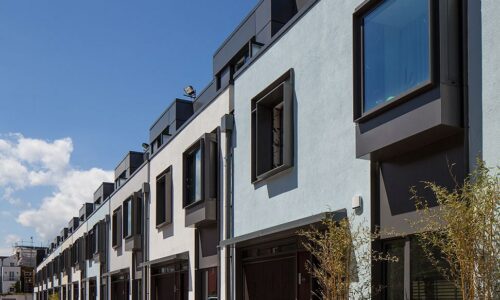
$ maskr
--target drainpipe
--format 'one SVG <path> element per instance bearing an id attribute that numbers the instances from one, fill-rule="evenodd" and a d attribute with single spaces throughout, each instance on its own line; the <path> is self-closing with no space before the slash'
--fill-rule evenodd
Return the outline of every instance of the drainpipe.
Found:
<path id="1" fill-rule="evenodd" d="M 225 218 L 224 226 L 225 231 L 224 236 L 226 240 L 232 237 L 232 211 L 233 207 L 232 188 L 232 174 L 233 166 L 232 143 L 232 137 L 234 122 L 234 114 L 226 114 L 222 120 L 223 125 L 222 127 L 225 134 L 226 142 L 224 162 L 225 168 L 224 172 L 225 178 Z M 226 300 L 233 299 L 231 297 L 234 286 L 233 282 L 234 276 L 231 276 L 233 273 L 231 261 L 233 248 L 228 245 L 225 248 L 226 274 L 226 292 L 225 296 Z"/>
<path id="2" fill-rule="evenodd" d="M 143 188 L 143 201 L 144 215 L 143 238 L 143 263 L 149 261 L 149 233 L 150 211 L 150 157 L 149 152 L 146 152 L 145 155 L 147 162 L 147 188 Z M 142 270 L 142 283 L 141 287 L 142 299 L 147 300 L 149 299 L 148 278 L 148 266 L 143 265 Z"/>

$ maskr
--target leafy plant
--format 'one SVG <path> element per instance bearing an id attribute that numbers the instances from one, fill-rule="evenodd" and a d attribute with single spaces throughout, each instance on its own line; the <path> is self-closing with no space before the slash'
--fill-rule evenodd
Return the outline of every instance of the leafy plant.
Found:
<path id="1" fill-rule="evenodd" d="M 59 295 L 56 293 L 52 293 L 54 294 L 49 295 L 49 300 L 59 300 Z"/>
<path id="2" fill-rule="evenodd" d="M 416 221 L 410 223 L 418 231 L 417 236 L 426 255 L 432 264 L 442 273 L 444 277 L 451 281 L 460 289 L 463 299 L 498 299 L 500 292 L 500 236 L 499 232 L 500 210 L 500 176 L 497 168 L 495 172 L 485 166 L 484 161 L 478 160 L 476 170 L 462 183 L 456 182 L 457 186 L 452 192 L 446 188 L 431 182 L 424 182 L 425 188 L 431 190 L 438 203 L 437 207 L 429 207 L 427 200 L 417 195 L 416 190 L 412 189 L 413 196 L 420 218 Z M 445 259 L 446 268 L 439 262 Z M 436 249 L 441 250 L 436 254 Z"/>
<path id="3" fill-rule="evenodd" d="M 379 236 L 379 232 L 373 233 L 362 223 L 353 227 L 355 216 L 349 217 L 336 222 L 331 216 L 322 220 L 321 226 L 312 226 L 306 230 L 299 231 L 299 235 L 305 238 L 303 245 L 305 249 L 311 253 L 313 260 L 308 262 L 307 269 L 316 280 L 319 286 L 318 296 L 322 299 L 327 300 L 362 299 L 371 299 L 371 281 L 365 279 L 370 278 L 372 261 L 380 261 L 395 262 L 399 259 L 386 253 L 371 251 L 371 242 Z"/>

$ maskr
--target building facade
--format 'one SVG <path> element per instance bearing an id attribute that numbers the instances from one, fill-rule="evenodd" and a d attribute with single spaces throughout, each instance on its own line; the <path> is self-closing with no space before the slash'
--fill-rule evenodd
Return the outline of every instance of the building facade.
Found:
<path id="1" fill-rule="evenodd" d="M 473 169 L 478 155 L 492 167 L 500 163 L 498 80 L 500 37 L 497 27 L 500 4 L 493 0 L 360 0 L 342 1 L 320 0 L 261 0 L 213 55 L 213 80 L 192 100 L 174 99 L 171 104 L 150 127 L 150 138 L 142 152 L 128 152 L 115 169 L 115 182 L 102 184 L 78 213 L 54 240 L 43 262 L 37 266 L 35 289 L 37 299 L 48 299 L 49 295 L 57 293 L 61 299 L 211 299 L 317 299 L 317 282 L 308 274 L 306 263 L 314 258 L 304 249 L 298 230 L 319 224 L 326 217 L 337 219 L 352 217 L 357 227 L 395 229 L 401 237 L 384 235 L 367 247 L 389 252 L 400 259 L 397 263 L 359 265 L 360 274 L 353 283 L 369 296 L 378 299 L 456 299 L 461 295 L 425 259 L 408 222 L 417 217 L 409 190 L 413 186 L 426 196 L 420 182 L 427 180 L 452 188 L 454 183 L 449 171 L 460 181 Z M 372 293 L 371 286 L 384 286 L 381 293 Z"/>

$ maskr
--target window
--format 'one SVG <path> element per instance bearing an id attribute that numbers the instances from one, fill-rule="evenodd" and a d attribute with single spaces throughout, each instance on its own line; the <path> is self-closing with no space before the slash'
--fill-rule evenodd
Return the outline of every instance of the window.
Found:
<path id="1" fill-rule="evenodd" d="M 157 176 L 156 183 L 156 227 L 166 224 L 171 223 L 172 219 L 172 203 L 173 199 L 172 190 L 172 171 L 170 166 L 163 172 Z"/>
<path id="2" fill-rule="evenodd" d="M 99 223 L 95 225 L 93 229 L 92 245 L 91 254 L 93 255 L 98 253 L 100 245 L 99 246 L 100 232 L 100 223 Z"/>
<path id="3" fill-rule="evenodd" d="M 404 1 L 392 0 L 371 0 L 355 14 L 355 70 L 355 97 L 359 102 L 357 110 L 357 117 L 376 110 L 387 103 L 396 101 L 427 89 L 433 84 L 432 67 L 433 55 L 431 46 L 433 37 L 431 35 L 432 15 L 433 0 L 408 0 Z"/>
<path id="4" fill-rule="evenodd" d="M 132 235 L 132 215 L 133 211 L 132 206 L 132 199 L 130 198 L 123 203 L 123 239 Z"/>
<path id="5" fill-rule="evenodd" d="M 398 257 L 398 262 L 388 262 L 383 264 L 383 272 L 382 276 L 384 289 L 383 288 L 384 299 L 405 299 L 405 295 L 410 295 L 409 299 L 441 299 L 445 300 L 450 299 L 461 299 L 460 290 L 455 287 L 453 283 L 445 279 L 438 269 L 428 260 L 416 238 L 412 238 L 395 240 L 384 242 L 384 249 L 391 255 Z M 446 262 L 442 259 L 439 263 L 439 268 L 447 268 Z M 440 256 L 439 251 L 435 251 L 434 256 L 438 260 Z"/>
<path id="6" fill-rule="evenodd" d="M 127 171 L 123 171 L 118 177 L 115 181 L 115 189 L 119 188 L 121 186 L 126 182 L 127 178 Z"/>
<path id="7" fill-rule="evenodd" d="M 213 299 L 217 298 L 217 267 L 213 267 L 213 268 L 204 269 L 200 271 L 201 273 L 201 289 L 202 299 Z"/>
<path id="8" fill-rule="evenodd" d="M 97 232 L 97 224 L 88 232 L 86 240 L 87 247 L 86 248 L 86 259 L 92 259 L 94 254 L 97 252 L 97 244 L 96 237 L 98 233 Z"/>
<path id="9" fill-rule="evenodd" d="M 125 201 L 123 203 L 123 211 L 122 226 L 123 238 L 128 238 L 132 236 L 137 234 L 141 234 L 142 220 L 142 199 L 140 196 L 141 193 L 135 193 Z"/>
<path id="10" fill-rule="evenodd" d="M 71 266 L 72 266 L 76 265 L 77 259 L 78 259 L 77 254 L 78 256 L 77 249 L 77 242 L 76 240 L 74 244 L 71 245 Z"/>
<path id="11" fill-rule="evenodd" d="M 187 167 L 186 186 L 187 198 L 185 204 L 186 206 L 199 201 L 202 200 L 202 174 L 202 152 L 201 148 L 196 148 L 188 155 L 187 160 Z"/>
<path id="12" fill-rule="evenodd" d="M 267 178 L 293 166 L 293 102 L 292 71 L 290 70 L 252 99 L 252 181 L 256 182 Z"/>
<path id="13" fill-rule="evenodd" d="M 115 248 L 121 246 L 121 241 L 122 237 L 121 232 L 121 207 L 120 207 L 113 212 L 112 221 L 112 247 Z"/>
<path id="14" fill-rule="evenodd" d="M 217 134 L 213 132 L 204 134 L 201 138 L 188 148 L 188 149 L 183 155 L 183 171 L 184 184 L 183 189 L 184 207 L 186 207 L 206 199 L 217 199 L 217 180 L 218 176 L 217 169 L 218 152 L 217 141 Z"/>
<path id="15" fill-rule="evenodd" d="M 13 271 L 10 271 L 9 274 L 9 281 L 15 281 L 15 275 Z"/>
<path id="16" fill-rule="evenodd" d="M 384 273 L 385 277 L 384 280 L 386 291 L 386 300 L 393 300 L 404 299 L 404 282 L 400 279 L 404 278 L 404 256 L 405 240 L 395 240 L 387 243 L 385 247 L 386 253 L 394 257 L 397 257 L 398 261 L 396 262 L 387 263 L 385 266 L 386 270 Z"/>

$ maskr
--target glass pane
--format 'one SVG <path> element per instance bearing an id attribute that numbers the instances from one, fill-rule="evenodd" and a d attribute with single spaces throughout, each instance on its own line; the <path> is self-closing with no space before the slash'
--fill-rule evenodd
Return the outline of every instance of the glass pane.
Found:
<path id="1" fill-rule="evenodd" d="M 132 212 L 131 201 L 127 201 L 129 202 L 126 202 L 127 210 L 126 230 L 125 236 L 127 236 L 131 235 L 132 231 Z"/>
<path id="2" fill-rule="evenodd" d="M 429 3 L 425 0 L 407 0 L 403 1 L 387 0 L 364 17 L 363 34 L 364 52 L 364 96 L 363 111 L 367 111 L 375 107 L 393 99 L 406 92 L 422 84 L 430 79 L 429 65 L 430 61 L 429 32 Z"/>
<path id="3" fill-rule="evenodd" d="M 398 258 L 398 262 L 385 262 L 384 289 L 385 299 L 390 300 L 404 299 L 404 252 L 405 240 L 399 240 L 393 242 L 387 243 L 385 247 L 386 253 L 390 255 Z"/>
<path id="4" fill-rule="evenodd" d="M 188 184 L 187 189 L 188 187 L 188 197 L 186 205 L 188 205 L 197 201 L 201 200 L 201 149 L 196 149 L 188 158 L 188 179 L 187 177 Z"/>
<path id="5" fill-rule="evenodd" d="M 195 185 L 195 201 L 197 201 L 201 200 L 201 174 L 201 151 L 199 148 L 196 152 L 195 157 L 195 176 L 196 180 Z"/>
<path id="6" fill-rule="evenodd" d="M 444 300 L 451 299 L 460 299 L 462 298 L 459 290 L 454 286 L 452 282 L 448 281 L 444 277 L 428 259 L 424 251 L 415 240 L 412 240 L 410 249 L 411 263 L 410 261 L 411 279 L 411 291 L 412 299 L 440 299 Z M 438 263 L 440 267 L 446 268 L 447 263 L 443 260 Z M 439 257 L 439 251 L 434 251 L 434 257 Z"/>

